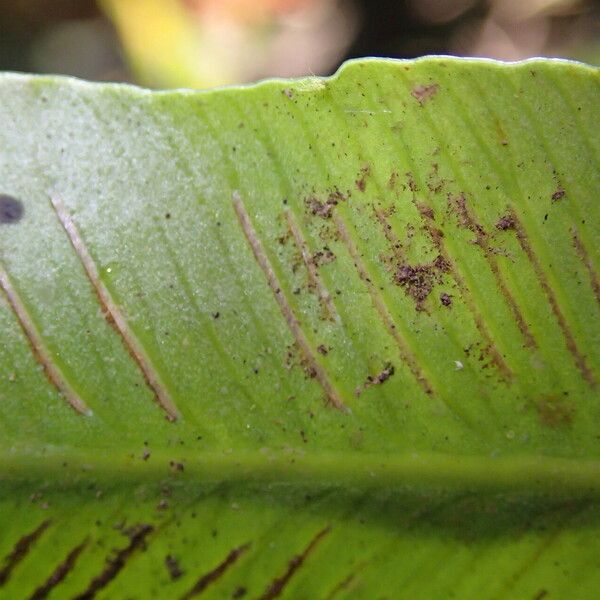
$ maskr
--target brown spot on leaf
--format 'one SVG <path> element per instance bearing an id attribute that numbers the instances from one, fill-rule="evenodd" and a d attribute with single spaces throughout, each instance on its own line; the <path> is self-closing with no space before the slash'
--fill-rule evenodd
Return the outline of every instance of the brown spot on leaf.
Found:
<path id="1" fill-rule="evenodd" d="M 447 307 L 451 306 L 452 303 L 452 299 L 450 295 L 444 292 L 440 296 L 440 301 L 442 305 Z"/>
<path id="2" fill-rule="evenodd" d="M 434 219 L 434 213 L 433 209 L 429 206 L 423 203 L 417 203 L 416 205 L 419 212 L 422 217 L 432 220 Z"/>
<path id="3" fill-rule="evenodd" d="M 407 295 L 413 298 L 417 306 L 417 310 L 422 310 L 422 304 L 432 291 L 435 285 L 442 282 L 442 274 L 448 272 L 450 268 L 446 260 L 439 254 L 435 260 L 429 263 L 411 266 L 407 264 L 400 265 L 397 269 L 393 277 L 395 283 L 404 289 Z"/>
<path id="4" fill-rule="evenodd" d="M 374 385 L 378 385 L 382 384 L 390 378 L 394 374 L 395 370 L 394 365 L 388 362 L 384 367 L 377 375 L 373 376 L 368 376 L 365 382 L 362 386 L 358 387 L 355 391 L 356 396 L 359 397 L 363 391 L 370 387 Z"/>
<path id="5" fill-rule="evenodd" d="M 495 225 L 496 229 L 503 231 L 510 230 L 515 228 L 515 222 L 513 216 L 510 214 L 508 214 L 503 216 L 497 221 Z"/>
<path id="6" fill-rule="evenodd" d="M 288 369 L 295 367 L 300 367 L 304 373 L 305 377 L 308 379 L 314 379 L 317 375 L 316 369 L 311 360 L 310 361 L 300 349 L 297 343 L 294 343 L 287 347 L 285 363 Z"/>
<path id="7" fill-rule="evenodd" d="M 332 262 L 334 261 L 336 257 L 334 253 L 326 246 L 323 249 L 316 252 L 312 255 L 311 260 L 312 264 L 318 267 Z"/>
<path id="8" fill-rule="evenodd" d="M 411 172 L 407 172 L 406 175 L 408 182 L 409 188 L 412 192 L 416 192 L 418 191 L 418 187 L 415 180 L 413 175 Z"/>
<path id="9" fill-rule="evenodd" d="M 429 100 L 434 97 L 437 93 L 439 89 L 439 85 L 435 83 L 428 85 L 417 85 L 411 90 L 411 94 L 419 103 L 422 106 Z"/>
<path id="10" fill-rule="evenodd" d="M 564 197 L 566 192 L 563 188 L 559 187 L 552 195 L 551 198 L 553 202 L 557 201 L 563 198 Z"/>
<path id="11" fill-rule="evenodd" d="M 167 570 L 169 574 L 171 580 L 174 581 L 180 578 L 184 573 L 181 569 L 178 562 L 176 558 L 169 554 L 165 558 L 164 563 Z"/>
<path id="12" fill-rule="evenodd" d="M 370 173 L 370 166 L 366 165 L 361 168 L 359 178 L 355 182 L 356 186 L 359 191 L 364 192 L 366 188 L 366 180 Z"/>
<path id="13" fill-rule="evenodd" d="M 340 203 L 347 200 L 347 196 L 343 195 L 337 188 L 328 194 L 327 198 L 323 201 L 321 200 L 314 194 L 306 198 L 304 202 L 310 214 L 321 217 L 326 219 L 330 218 L 335 207 Z"/>
<path id="14" fill-rule="evenodd" d="M 476 236 L 474 243 L 481 245 L 483 248 L 486 244 L 485 239 L 487 235 L 483 228 L 475 219 L 471 212 L 464 194 L 461 193 L 457 195 L 448 194 L 448 204 L 449 210 L 457 216 L 458 220 L 459 226 L 465 229 L 468 229 L 473 232 Z"/>
<path id="15" fill-rule="evenodd" d="M 557 395 L 548 395 L 542 397 L 537 401 L 535 406 L 537 411 L 540 422 L 544 425 L 551 428 L 556 428 L 567 427 L 571 425 L 575 414 L 575 409 L 570 401 Z"/>

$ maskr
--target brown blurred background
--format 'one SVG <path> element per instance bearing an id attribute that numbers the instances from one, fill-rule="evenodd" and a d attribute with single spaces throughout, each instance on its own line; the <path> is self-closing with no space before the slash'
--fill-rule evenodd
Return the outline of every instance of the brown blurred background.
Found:
<path id="1" fill-rule="evenodd" d="M 365 55 L 410 58 L 427 54 L 446 54 L 516 60 L 534 56 L 558 56 L 600 65 L 600 3 L 592 0 L 99 0 L 0 0 L 0 70 L 69 74 L 93 80 L 129 81 L 152 87 L 203 87 L 252 81 L 266 77 L 330 74 L 346 59 Z"/>

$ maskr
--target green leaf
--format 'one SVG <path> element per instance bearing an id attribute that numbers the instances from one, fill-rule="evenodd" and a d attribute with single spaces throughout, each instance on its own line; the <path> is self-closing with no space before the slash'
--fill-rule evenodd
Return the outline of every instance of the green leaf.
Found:
<path id="1" fill-rule="evenodd" d="M 485 61 L 431 58 L 409 62 L 374 60 L 347 63 L 334 78 L 263 82 L 255 86 L 204 92 L 149 92 L 130 87 L 7 74 L 0 81 L 0 598 L 9 598 L 527 598 L 595 598 L 600 581 L 600 243 L 600 138 L 597 125 L 600 98 L 599 71 L 580 64 L 543 60 L 507 65 Z"/>

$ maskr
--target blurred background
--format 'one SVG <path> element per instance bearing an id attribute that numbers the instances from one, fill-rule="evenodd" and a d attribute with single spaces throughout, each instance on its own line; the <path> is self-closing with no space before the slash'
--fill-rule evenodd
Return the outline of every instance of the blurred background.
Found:
<path id="1" fill-rule="evenodd" d="M 363 56 L 415 57 L 427 54 L 446 54 L 516 60 L 534 56 L 558 56 L 600 65 L 600 2 L 592 0 L 0 0 L 0 70 L 67 74 L 94 80 L 132 82 L 151 87 L 205 87 L 248 82 L 271 76 L 329 75 L 347 58 Z"/>

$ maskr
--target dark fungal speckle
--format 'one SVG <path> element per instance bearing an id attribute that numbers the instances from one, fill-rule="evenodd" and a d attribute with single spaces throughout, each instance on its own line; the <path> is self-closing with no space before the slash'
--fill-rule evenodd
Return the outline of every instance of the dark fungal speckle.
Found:
<path id="1" fill-rule="evenodd" d="M 6 194 L 0 194 L 0 224 L 10 224 L 19 222 L 23 218 L 24 210 L 23 203 L 16 198 Z"/>
<path id="2" fill-rule="evenodd" d="M 184 573 L 180 567 L 178 562 L 176 558 L 169 554 L 165 557 L 164 562 L 166 568 L 172 581 L 179 579 Z"/>
<path id="3" fill-rule="evenodd" d="M 374 376 L 369 375 L 363 385 L 356 388 L 355 393 L 356 397 L 359 397 L 363 391 L 372 386 L 376 385 L 380 385 L 387 381 L 395 373 L 395 369 L 392 363 L 387 362 L 381 372 Z"/>
<path id="4" fill-rule="evenodd" d="M 515 222 L 514 218 L 511 214 L 507 214 L 498 220 L 495 225 L 496 229 L 503 231 L 509 230 L 515 228 Z"/>

